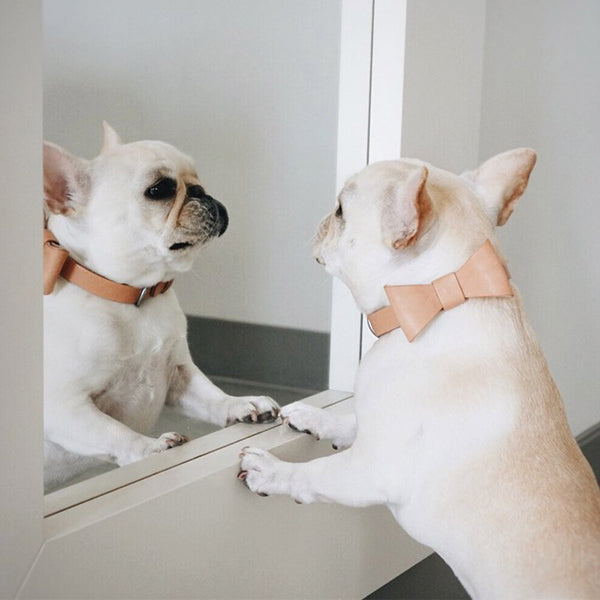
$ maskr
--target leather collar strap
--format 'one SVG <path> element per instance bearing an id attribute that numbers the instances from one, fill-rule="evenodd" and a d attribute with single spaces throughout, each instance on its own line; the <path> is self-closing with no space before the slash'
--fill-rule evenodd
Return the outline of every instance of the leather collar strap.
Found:
<path id="1" fill-rule="evenodd" d="M 449 310 L 463 303 L 470 298 L 499 297 L 513 297 L 513 291 L 509 281 L 509 273 L 497 255 L 490 241 L 486 241 L 459 270 L 439 278 L 429 284 L 389 286 L 384 287 L 390 305 L 368 315 L 367 318 L 372 331 L 378 337 L 398 328 L 402 329 L 408 341 L 412 342 L 415 338 L 437 314 L 444 310 Z"/>
<path id="2" fill-rule="evenodd" d="M 62 277 L 68 281 L 95 295 L 112 301 L 140 306 L 143 301 L 149 297 L 154 297 L 165 292 L 171 287 L 173 280 L 159 283 L 151 287 L 140 288 L 114 282 L 84 267 L 72 259 L 66 249 L 61 246 L 49 229 L 44 228 L 44 295 L 52 293 L 58 278 Z"/>

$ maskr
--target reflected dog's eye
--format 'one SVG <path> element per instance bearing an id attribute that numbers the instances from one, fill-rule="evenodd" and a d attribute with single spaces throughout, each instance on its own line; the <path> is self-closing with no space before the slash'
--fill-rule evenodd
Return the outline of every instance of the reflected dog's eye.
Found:
<path id="1" fill-rule="evenodd" d="M 163 178 L 154 184 L 145 191 L 146 198 L 153 200 L 160 200 L 173 198 L 176 194 L 177 188 L 177 182 L 170 178 Z"/>
<path id="2" fill-rule="evenodd" d="M 343 212 L 341 204 L 338 204 L 337 208 L 335 212 L 335 217 L 340 218 L 343 216 Z"/>

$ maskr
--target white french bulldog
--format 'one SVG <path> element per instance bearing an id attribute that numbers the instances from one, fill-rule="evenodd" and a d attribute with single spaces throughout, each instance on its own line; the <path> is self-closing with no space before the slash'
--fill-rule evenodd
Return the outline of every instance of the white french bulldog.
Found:
<path id="1" fill-rule="evenodd" d="M 498 256 L 495 226 L 505 224 L 527 184 L 537 156 L 531 149 L 518 149 L 495 156 L 474 171 L 458 176 L 413 159 L 372 164 L 349 180 L 340 194 L 334 212 L 323 221 L 316 238 L 315 255 L 328 271 L 343 280 L 373 325 L 381 314 L 397 320 L 364 357 L 357 373 L 355 392 L 356 414 L 339 420 L 323 411 L 298 403 L 283 408 L 281 415 L 293 428 L 333 439 L 337 447 L 351 447 L 333 456 L 293 465 L 255 447 L 242 450 L 240 479 L 260 495 L 288 494 L 301 503 L 320 501 L 359 506 L 386 504 L 409 535 L 438 552 L 450 565 L 470 595 L 477 598 L 600 598 L 600 494 L 594 475 L 570 433 L 562 401 L 526 316 L 517 290 L 509 285 L 503 259 Z M 484 245 L 495 262 L 495 272 L 504 287 L 493 297 L 466 297 L 471 282 L 458 278 L 463 267 Z M 406 317 L 393 294 L 425 290 L 434 293 L 438 314 L 409 334 L 413 313 L 429 309 L 419 300 Z M 455 294 L 463 295 L 461 302 L 447 302 Z M 477 275 L 485 280 L 489 272 L 486 266 Z"/>
<path id="2" fill-rule="evenodd" d="M 166 402 L 191 417 L 223 426 L 239 421 L 260 422 L 277 418 L 278 404 L 268 397 L 231 397 L 218 388 L 193 364 L 186 340 L 186 319 L 169 284 L 176 274 L 189 269 L 203 244 L 224 233 L 229 221 L 225 207 L 204 192 L 191 159 L 172 146 L 161 141 L 140 141 L 124 145 L 110 126 L 104 122 L 104 145 L 99 156 L 90 161 L 75 157 L 56 145 L 44 143 L 44 191 L 48 228 L 84 275 L 114 286 L 93 273 L 123 285 L 116 288 L 143 290 L 136 304 L 103 298 L 71 281 L 64 267 L 50 294 L 44 296 L 44 374 L 45 486 L 49 491 L 99 459 L 124 465 L 185 442 L 187 438 L 177 433 L 166 433 L 155 439 L 145 435 L 155 423 Z M 149 288 L 162 281 L 164 293 L 144 299 Z"/>

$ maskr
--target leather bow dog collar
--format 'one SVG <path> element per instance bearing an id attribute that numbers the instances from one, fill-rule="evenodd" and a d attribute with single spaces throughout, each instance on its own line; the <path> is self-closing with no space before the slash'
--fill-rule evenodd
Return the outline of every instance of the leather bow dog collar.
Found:
<path id="1" fill-rule="evenodd" d="M 143 301 L 149 297 L 154 297 L 165 292 L 171 287 L 173 280 L 162 282 L 150 287 L 139 288 L 125 284 L 116 283 L 86 268 L 71 258 L 67 250 L 62 247 L 49 229 L 44 228 L 44 295 L 52 293 L 57 280 L 61 277 L 95 295 L 112 301 L 140 306 Z"/>
<path id="2" fill-rule="evenodd" d="M 374 334 L 378 337 L 400 327 L 410 343 L 437 314 L 444 310 L 449 310 L 463 303 L 470 298 L 499 297 L 512 297 L 513 292 L 509 282 L 509 274 L 497 255 L 490 241 L 484 243 L 459 270 L 439 278 L 429 284 L 419 285 L 384 286 L 390 305 L 368 315 L 367 319 Z"/>

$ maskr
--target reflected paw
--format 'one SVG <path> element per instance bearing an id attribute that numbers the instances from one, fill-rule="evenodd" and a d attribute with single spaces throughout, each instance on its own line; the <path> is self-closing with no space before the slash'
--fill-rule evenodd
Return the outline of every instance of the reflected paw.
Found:
<path id="1" fill-rule="evenodd" d="M 161 452 L 166 450 L 183 444 L 189 441 L 187 437 L 183 435 L 176 432 L 167 432 L 169 433 L 164 433 L 157 439 L 153 441 L 155 442 L 151 448 L 150 452 L 153 453 Z"/>
<path id="2" fill-rule="evenodd" d="M 250 396 L 246 397 L 232 397 L 229 399 L 230 407 L 229 405 L 226 421 L 226 425 L 230 425 L 237 422 L 252 423 L 262 423 L 273 422 L 278 418 L 280 407 L 272 398 L 265 396 Z"/>
<path id="3" fill-rule="evenodd" d="M 140 460 L 153 454 L 160 453 L 176 446 L 180 446 L 188 441 L 187 437 L 176 432 L 163 433 L 159 438 L 154 438 L 132 433 L 134 437 L 131 444 L 114 455 L 114 460 L 120 467 Z"/>

